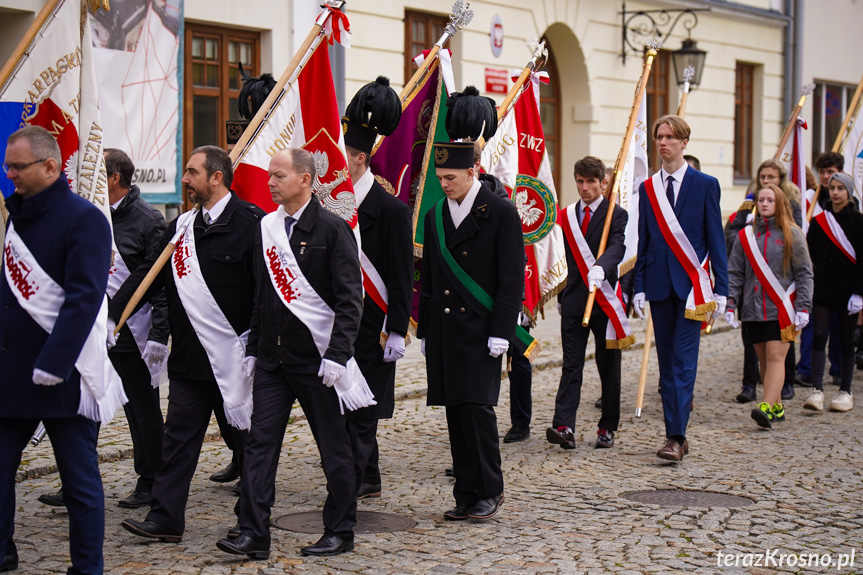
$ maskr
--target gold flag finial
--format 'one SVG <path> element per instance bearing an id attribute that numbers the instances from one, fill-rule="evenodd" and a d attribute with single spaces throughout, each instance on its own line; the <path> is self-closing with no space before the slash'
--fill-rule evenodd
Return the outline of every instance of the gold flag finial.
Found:
<path id="1" fill-rule="evenodd" d="M 89 6 L 89 11 L 95 14 L 100 8 L 106 11 L 110 11 L 109 0 L 85 0 Z"/>

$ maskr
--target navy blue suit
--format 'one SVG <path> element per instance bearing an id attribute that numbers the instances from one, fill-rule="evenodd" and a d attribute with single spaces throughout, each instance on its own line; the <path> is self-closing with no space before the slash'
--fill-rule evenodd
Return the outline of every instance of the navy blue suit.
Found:
<path id="1" fill-rule="evenodd" d="M 685 303 L 692 286 L 689 277 L 667 244 L 661 232 L 642 183 L 639 190 L 639 240 L 634 282 L 634 293 L 644 293 L 651 305 L 660 373 L 660 387 L 662 396 L 667 438 L 685 438 L 696 375 L 701 322 L 684 318 Z M 720 187 L 716 178 L 687 167 L 674 207 L 674 213 L 700 261 L 708 254 L 715 279 L 714 293 L 728 297 L 727 259 L 724 232 L 720 209 Z M 659 189 L 656 194 L 665 194 L 665 189 Z"/>
<path id="2" fill-rule="evenodd" d="M 104 499 L 96 449 L 98 424 L 77 414 L 80 397 L 80 376 L 74 365 L 89 334 L 105 295 L 111 255 L 111 234 L 106 217 L 90 203 L 71 192 L 65 176 L 61 175 L 57 182 L 27 200 L 16 194 L 6 200 L 11 219 L 17 232 L 45 272 L 65 290 L 65 299 L 51 335 L 42 329 L 21 306 L 7 283 L 4 271 L 0 271 L 0 393 L 4 399 L 0 403 L 0 563 L 4 557 L 14 531 L 15 477 L 23 449 L 41 419 L 45 424 L 54 452 L 64 489 L 63 494 L 69 514 L 69 535 L 72 566 L 68 573 L 102 573 L 102 544 L 104 532 Z M 53 386 L 36 385 L 31 378 L 35 367 L 65 380 Z"/>

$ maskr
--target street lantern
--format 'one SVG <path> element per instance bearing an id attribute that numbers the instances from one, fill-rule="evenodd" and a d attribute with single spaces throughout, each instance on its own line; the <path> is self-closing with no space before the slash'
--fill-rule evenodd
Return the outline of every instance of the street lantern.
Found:
<path id="1" fill-rule="evenodd" d="M 690 66 L 694 69 L 694 74 L 689 80 L 690 89 L 693 89 L 699 85 L 701 79 L 707 52 L 697 48 L 696 42 L 690 38 L 683 40 L 681 49 L 672 53 L 672 56 L 677 83 L 681 87 L 686 81 L 684 71 Z"/>

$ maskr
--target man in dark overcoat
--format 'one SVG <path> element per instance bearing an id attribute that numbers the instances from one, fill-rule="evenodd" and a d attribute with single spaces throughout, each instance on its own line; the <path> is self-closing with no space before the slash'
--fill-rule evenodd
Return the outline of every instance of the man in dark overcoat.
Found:
<path id="1" fill-rule="evenodd" d="M 34 126 L 20 129 L 9 137 L 5 152 L 5 175 L 15 183 L 16 192 L 6 200 L 9 214 L 0 282 L 0 415 L 0 572 L 17 568 L 18 554 L 14 544 L 15 478 L 23 450 L 41 420 L 45 424 L 64 486 L 64 497 L 69 516 L 70 573 L 101 574 L 103 569 L 104 499 L 96 447 L 100 423 L 79 414 L 84 392 L 77 363 L 104 301 L 111 258 L 111 232 L 106 216 L 90 203 L 72 192 L 63 170 L 59 145 L 46 129 Z M 48 290 L 51 281 L 60 286 L 62 303 L 50 334 L 21 304 L 19 298 L 30 301 L 36 289 Z M 21 250 L 11 247 L 13 231 L 34 258 L 25 260 Z M 47 276 L 37 281 L 37 265 Z"/>
<path id="2" fill-rule="evenodd" d="M 213 411 L 223 404 L 223 390 L 214 370 L 210 353 L 204 346 L 186 306 L 196 302 L 182 300 L 176 282 L 174 269 L 185 248 L 179 246 L 168 265 L 164 267 L 145 295 L 140 306 L 165 287 L 173 346 L 168 359 L 169 393 L 161 465 L 153 484 L 151 509 L 143 522 L 127 518 L 121 525 L 135 535 L 170 542 L 180 542 L 185 528 L 185 512 L 191 480 L 196 468 L 204 437 Z M 237 197 L 230 189 L 233 173 L 230 158 L 224 150 L 214 146 L 203 146 L 192 151 L 182 180 L 191 200 L 201 206 L 190 224 L 194 238 L 197 263 L 203 283 L 212 295 L 212 302 L 206 302 L 200 296 L 201 305 L 214 302 L 217 307 L 207 310 L 223 315 L 235 337 L 243 338 L 251 323 L 255 281 L 252 264 L 255 236 L 264 210 Z M 188 212 L 171 222 L 161 240 L 159 253 L 154 253 L 132 273 L 111 301 L 109 315 L 115 322 L 161 251 L 176 235 L 179 219 L 191 217 L 193 212 Z M 247 432 L 233 426 L 236 442 L 242 447 Z M 232 341 L 224 338 L 222 355 L 227 358 Z M 240 377 L 227 383 L 233 388 L 243 384 Z M 247 401 L 251 406 L 251 388 L 249 384 Z M 243 357 L 235 361 L 241 365 Z"/>
<path id="3" fill-rule="evenodd" d="M 472 142 L 436 143 L 433 153 L 436 172 L 446 197 L 426 214 L 418 331 L 426 357 L 428 385 L 428 405 L 445 405 L 453 462 L 455 507 L 443 515 L 448 520 L 487 519 L 496 515 L 503 500 L 503 483 L 495 408 L 500 392 L 502 356 L 507 350 L 516 328 L 523 290 L 524 249 L 521 222 L 514 204 L 497 196 L 486 182 L 480 183 L 475 174 Z M 477 301 L 476 291 L 466 288 L 473 280 L 493 303 L 490 310 Z M 452 259 L 469 278 L 455 276 Z"/>
<path id="4" fill-rule="evenodd" d="M 377 435 L 378 420 L 392 418 L 395 405 L 394 395 L 396 363 L 405 354 L 405 339 L 409 330 L 413 281 L 413 258 L 411 212 L 407 204 L 390 194 L 378 183 L 369 167 L 373 147 L 378 134 L 389 135 L 397 127 L 401 113 L 400 100 L 386 78 L 380 77 L 362 88 L 350 103 L 342 120 L 349 169 L 356 199 L 360 232 L 365 291 L 360 331 L 355 344 L 355 356 L 378 405 L 347 412 L 347 427 L 351 440 L 357 479 L 357 498 L 380 497 L 381 481 Z"/>

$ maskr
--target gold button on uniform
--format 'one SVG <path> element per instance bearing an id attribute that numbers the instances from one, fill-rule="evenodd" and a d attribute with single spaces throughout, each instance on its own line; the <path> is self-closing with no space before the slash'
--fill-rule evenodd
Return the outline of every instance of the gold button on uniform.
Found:
<path id="1" fill-rule="evenodd" d="M 443 310 L 445 314 L 449 314 L 451 310 L 449 309 L 451 308 L 444 308 L 444 310 Z"/>

